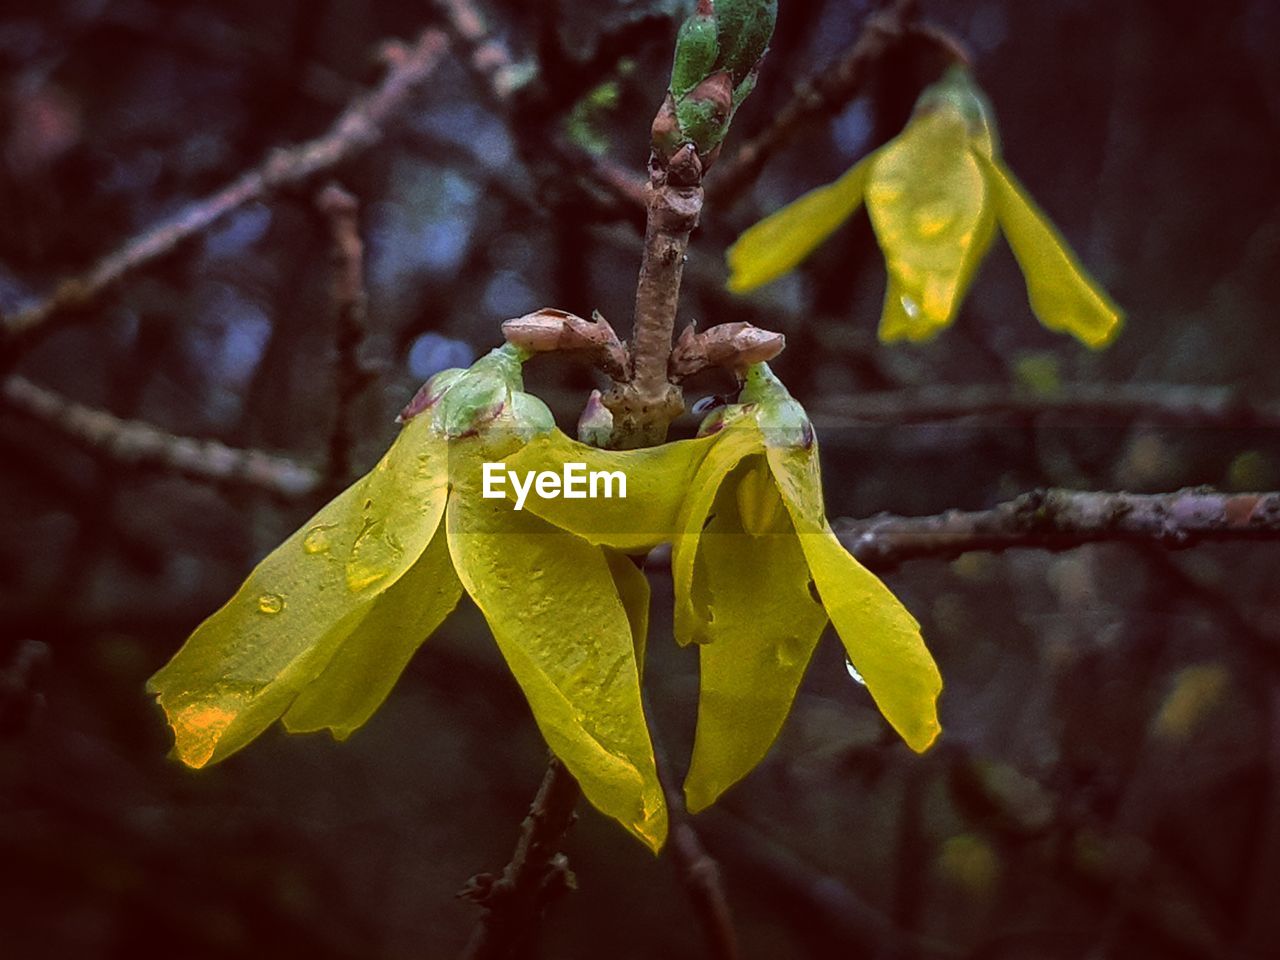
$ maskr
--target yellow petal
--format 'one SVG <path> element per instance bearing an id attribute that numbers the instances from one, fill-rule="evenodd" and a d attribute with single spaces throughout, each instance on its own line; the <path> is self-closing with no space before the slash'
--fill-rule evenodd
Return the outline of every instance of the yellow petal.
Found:
<path id="1" fill-rule="evenodd" d="M 882 339 L 927 339 L 952 322 L 990 235 L 990 226 L 983 223 L 988 194 L 981 170 L 969 146 L 968 124 L 956 110 L 941 110 L 914 117 L 902 134 L 883 148 L 871 169 L 866 190 L 868 211 L 886 262 L 890 279 L 880 334 Z"/>
<path id="2" fill-rule="evenodd" d="M 649 619 L 650 597 L 651 593 L 648 579 L 631 556 L 605 547 L 603 551 L 615 584 L 620 599 L 630 624 L 639 672 L 643 676 Z"/>
<path id="3" fill-rule="evenodd" d="M 707 592 L 697 573 L 696 559 L 701 535 L 717 493 L 726 476 L 745 456 L 763 450 L 764 438 L 751 419 L 739 419 L 706 439 L 712 442 L 691 484 L 683 491 L 684 500 L 676 526 L 677 534 L 673 542 L 672 562 L 675 638 L 682 645 L 705 639 L 704 628 L 709 618 Z"/>
<path id="4" fill-rule="evenodd" d="M 426 417 L 410 421 L 375 469 L 332 501 L 259 564 L 231 600 L 199 626 L 171 661 L 148 681 L 175 732 L 175 754 L 195 768 L 222 759 L 247 744 L 284 713 L 302 689 L 321 675 L 331 658 L 369 612 L 374 601 L 400 579 L 422 556 L 440 523 L 447 492 L 447 460 L 444 441 L 433 435 Z"/>
<path id="5" fill-rule="evenodd" d="M 444 531 L 440 529 L 416 564 L 372 603 L 369 610 L 339 647 L 321 674 L 303 689 L 281 720 L 289 732 L 307 732 L 327 728 L 341 741 L 364 724 L 382 703 L 416 651 L 453 610 L 461 596 L 462 586 L 453 569 Z"/>
<path id="6" fill-rule="evenodd" d="M 979 156 L 991 188 L 999 224 L 1023 272 L 1032 310 L 1043 325 L 1052 330 L 1070 333 L 1091 348 L 1100 349 L 1112 341 L 1122 326 L 1123 314 L 1102 289 L 1090 279 L 1065 241 L 1021 186 L 1001 163 Z"/>
<path id="7" fill-rule="evenodd" d="M 725 254 L 731 273 L 727 288 L 741 294 L 763 285 L 789 272 L 801 262 L 855 212 L 862 203 L 869 165 L 876 154 L 872 154 L 859 162 L 834 182 L 811 191 L 752 226 L 739 237 Z"/>
<path id="8" fill-rule="evenodd" d="M 504 460 L 505 468 L 522 476 L 531 471 L 549 470 L 561 475 L 565 463 L 583 464 L 586 472 L 614 475 L 610 489 L 601 481 L 596 488 L 597 496 L 572 499 L 563 496 L 543 499 L 531 488 L 521 508 L 593 543 L 604 544 L 625 552 L 643 552 L 673 537 L 682 500 L 714 438 L 679 441 L 655 447 L 624 451 L 603 450 L 583 444 L 557 430 L 536 439 Z M 502 487 L 509 499 L 516 499 L 514 485 L 508 479 Z M 618 496 L 618 474 L 625 478 L 626 497 Z M 614 495 L 604 497 L 607 488 Z"/>
<path id="9" fill-rule="evenodd" d="M 616 819 L 656 853 L 665 840 L 668 819 L 642 708 L 632 628 L 603 549 L 556 528 L 527 511 L 516 512 L 507 500 L 481 499 L 476 477 L 456 486 L 446 513 L 449 549 L 463 585 L 484 615 L 548 745 L 579 782 L 587 799 L 604 813 Z"/>
<path id="10" fill-rule="evenodd" d="M 694 751 L 684 790 L 692 813 L 710 806 L 721 793 L 752 770 L 775 742 L 828 617 L 809 591 L 809 567 L 762 455 L 754 455 L 738 466 L 722 486 L 712 511 L 714 517 L 702 536 L 698 562 L 705 572 L 713 612 L 700 653 L 700 691 Z M 739 511 L 744 497 L 759 498 L 746 514 Z M 754 531 L 745 523 L 748 513 L 754 517 Z M 767 486 L 753 482 L 762 476 Z"/>
<path id="11" fill-rule="evenodd" d="M 822 602 L 848 653 L 882 714 L 913 750 L 922 751 L 933 742 L 940 730 L 935 704 L 942 687 L 939 672 L 921 637 L 918 623 L 883 583 L 844 549 L 821 514 L 819 477 L 816 448 L 810 449 L 769 449 L 768 458 L 784 500 L 799 533 L 800 543 Z"/>

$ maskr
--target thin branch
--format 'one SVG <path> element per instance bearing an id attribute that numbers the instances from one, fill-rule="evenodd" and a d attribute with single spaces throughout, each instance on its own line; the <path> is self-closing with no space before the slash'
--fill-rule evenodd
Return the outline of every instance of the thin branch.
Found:
<path id="1" fill-rule="evenodd" d="M 795 86 L 791 100 L 779 111 L 761 134 L 742 145 L 732 157 L 724 162 L 708 186 L 714 203 L 728 206 L 753 183 L 770 157 L 793 138 L 797 130 L 815 119 L 834 115 L 861 93 L 871 77 L 874 66 L 905 34 L 906 26 L 915 15 L 916 0 L 895 0 L 869 17 L 855 42 L 838 60 Z"/>
<path id="2" fill-rule="evenodd" d="M 97 455 L 104 456 L 129 467 L 161 469 L 201 481 L 234 486 L 251 486 L 290 499 L 305 497 L 318 489 L 321 478 L 315 469 L 284 457 L 252 449 L 232 448 L 219 442 L 175 435 L 142 421 L 121 419 L 109 413 L 70 400 L 19 375 L 11 375 L 0 382 L 0 397 L 10 408 L 62 434 Z"/>
<path id="3" fill-rule="evenodd" d="M 483 83 L 494 100 L 504 105 L 518 89 L 529 79 L 531 71 L 515 62 L 506 44 L 492 36 L 483 15 L 471 0 L 436 0 L 436 5 L 445 15 L 449 28 L 461 47 L 468 67 Z"/>
<path id="4" fill-rule="evenodd" d="M 1180 426 L 1225 427 L 1280 427 L 1280 404 L 1250 404 L 1234 388 L 1160 384 L 1122 384 L 1080 383 L 1064 384 L 1040 395 L 1011 385 L 932 385 L 904 390 L 825 398 L 811 409 L 819 426 L 844 426 L 873 423 L 917 423 L 980 416 L 1037 416 L 1046 414 L 1079 416 L 1094 420 L 1141 420 Z"/>
<path id="5" fill-rule="evenodd" d="M 386 44 L 383 52 L 390 68 L 379 87 L 352 102 L 324 135 L 289 148 L 276 149 L 260 164 L 215 193 L 189 205 L 174 216 L 140 233 L 106 256 L 83 275 L 62 280 L 48 297 L 3 320 L 0 346 L 8 356 L 55 326 L 52 321 L 90 304 L 125 277 L 169 253 L 239 207 L 284 188 L 296 186 L 347 161 L 382 138 L 384 127 L 406 107 L 414 91 L 432 74 L 448 43 L 439 30 L 427 30 L 410 47 L 398 42 Z"/>
<path id="6" fill-rule="evenodd" d="M 367 296 L 364 279 L 364 247 L 359 228 L 359 206 L 356 197 L 335 182 L 326 186 L 317 197 L 317 207 L 329 219 L 334 267 L 332 293 L 336 315 L 337 380 L 336 415 L 330 438 L 327 472 L 331 480 L 342 483 L 350 479 L 354 406 L 359 394 L 370 378 L 369 372 L 362 366 L 359 352 L 367 331 Z"/>
<path id="7" fill-rule="evenodd" d="M 842 543 L 863 563 L 875 570 L 887 570 L 906 560 L 921 558 L 952 559 L 968 551 L 1000 551 L 1016 548 L 1063 550 L 1095 542 L 1153 542 L 1177 549 L 1211 541 L 1280 540 L 1280 493 L 1223 493 L 1196 487 L 1172 493 L 1147 495 L 1118 492 L 1082 492 L 1057 489 L 1037 490 L 984 511 L 950 511 L 936 516 L 908 517 L 881 515 L 864 520 L 842 520 L 833 525 Z"/>
<path id="8" fill-rule="evenodd" d="M 486 873 L 472 878 L 458 896 L 477 902 L 485 908 L 462 955 L 462 960 L 499 960 L 517 955 L 516 950 L 530 943 L 544 910 L 554 896 L 574 887 L 575 882 L 564 855 L 557 852 L 576 817 L 574 810 L 581 791 L 577 783 L 559 760 L 552 758 L 528 814 L 522 823 L 517 844 L 510 860 L 498 878 Z"/>
<path id="9" fill-rule="evenodd" d="M 689 895 L 691 903 L 701 922 L 710 955 L 715 960 L 738 960 L 740 954 L 737 935 L 718 863 L 706 850 L 697 831 L 690 822 L 682 794 L 670 778 L 669 760 L 657 732 L 652 731 L 658 773 L 670 817 L 670 851 L 681 881 Z"/>

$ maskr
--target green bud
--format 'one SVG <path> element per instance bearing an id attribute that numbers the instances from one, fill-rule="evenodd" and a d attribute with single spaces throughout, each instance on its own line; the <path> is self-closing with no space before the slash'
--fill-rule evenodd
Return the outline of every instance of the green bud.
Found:
<path id="1" fill-rule="evenodd" d="M 686 140 L 693 143 L 701 155 L 706 154 L 722 142 L 728 130 L 731 112 L 729 106 L 717 99 L 697 99 L 689 97 L 677 103 L 676 114 L 681 133 Z"/>
<path id="2" fill-rule="evenodd" d="M 670 87 L 670 92 L 678 102 L 711 72 L 715 64 L 718 52 L 716 19 L 714 13 L 696 12 L 681 25 L 677 38 Z"/>
<path id="3" fill-rule="evenodd" d="M 913 113 L 918 115 L 941 110 L 953 111 L 963 118 L 971 136 L 981 143 L 985 152 L 990 156 L 998 150 L 998 139 L 993 108 L 986 96 L 975 82 L 971 71 L 963 64 L 955 64 L 947 70 L 941 79 L 925 89 L 916 102 Z"/>
<path id="4" fill-rule="evenodd" d="M 746 380 L 739 398 L 743 404 L 755 404 L 755 418 L 768 446 L 809 448 L 815 439 L 812 426 L 805 411 L 773 373 L 766 363 L 757 363 L 748 368 Z"/>
<path id="5" fill-rule="evenodd" d="M 715 11 L 720 40 L 720 54 L 716 67 L 730 71 L 734 86 L 738 86 L 757 66 L 768 46 L 776 23 L 777 11 L 777 0 L 716 0 Z"/>
<path id="6" fill-rule="evenodd" d="M 414 417 L 435 405 L 448 388 L 467 372 L 461 368 L 448 368 L 437 373 L 428 379 L 419 389 L 411 400 L 400 412 L 396 419 L 397 423 L 406 423 Z"/>
<path id="7" fill-rule="evenodd" d="M 538 396 L 522 391 L 517 391 L 512 394 L 511 413 L 515 431 L 526 442 L 536 437 L 551 432 L 556 426 L 554 417 L 548 406 Z"/>
<path id="8" fill-rule="evenodd" d="M 501 378 L 485 372 L 475 373 L 474 368 L 456 382 L 444 393 L 435 407 L 433 423 L 436 430 L 452 439 L 474 434 L 498 417 L 506 405 L 511 392 Z"/>
<path id="9" fill-rule="evenodd" d="M 744 404 L 729 404 L 717 407 L 709 412 L 702 421 L 696 436 L 700 438 L 716 433 L 751 412 Z"/>
<path id="10" fill-rule="evenodd" d="M 532 354 L 511 344 L 504 344 L 473 363 L 471 367 L 457 374 L 450 371 L 442 393 L 432 402 L 434 427 L 450 439 L 475 434 L 505 412 L 509 415 L 513 395 L 523 389 L 522 363 Z"/>
<path id="11" fill-rule="evenodd" d="M 577 435 L 580 442 L 602 448 L 606 447 L 612 435 L 614 424 L 612 412 L 604 404 L 599 390 L 593 390 L 580 416 L 577 427 Z"/>

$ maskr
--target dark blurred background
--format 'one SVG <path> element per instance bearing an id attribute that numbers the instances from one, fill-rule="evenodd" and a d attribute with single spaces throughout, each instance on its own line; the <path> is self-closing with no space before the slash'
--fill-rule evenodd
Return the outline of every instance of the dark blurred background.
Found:
<path id="1" fill-rule="evenodd" d="M 946 680 L 941 743 L 918 759 L 889 733 L 830 636 L 820 647 L 788 727 L 762 767 L 695 823 L 723 871 L 747 956 L 1261 958 L 1280 955 L 1280 554 L 1262 542 L 1183 550 L 1123 545 L 908 562 L 886 578 L 920 620 Z M 740 230 L 895 134 L 936 62 L 908 48 L 886 54 L 857 100 L 801 129 L 731 204 L 711 196 L 690 257 L 681 315 L 705 325 L 744 319 L 788 335 L 777 371 L 818 417 L 832 517 L 984 507 L 1040 485 L 1156 492 L 1201 483 L 1234 490 L 1280 488 L 1280 437 L 1251 423 L 1249 407 L 1280 395 L 1280 6 L 1268 0 L 1214 4 L 923 0 L 920 15 L 966 44 L 999 116 L 1007 161 L 1130 317 L 1117 343 L 1098 354 L 1036 325 L 1008 249 L 995 247 L 955 327 L 928 345 L 881 347 L 874 339 L 884 272 L 864 214 L 845 227 L 797 273 L 742 301 L 725 294 L 722 252 Z M 291 499 L 126 467 L 20 412 L 0 406 L 0 954 L 6 957 L 453 957 L 478 913 L 454 895 L 471 874 L 504 864 L 546 759 L 526 706 L 473 609 L 462 609 L 421 651 L 380 713 L 348 743 L 272 732 L 221 766 L 194 774 L 165 757 L 170 736 L 142 685 L 263 554 L 323 502 L 323 492 Z M 381 144 L 330 173 L 360 200 L 370 324 L 359 356 L 376 374 L 355 400 L 353 467 L 365 470 L 394 436 L 393 415 L 426 376 L 488 350 L 501 320 L 549 304 L 628 327 L 640 246 L 636 210 L 590 181 L 593 156 L 640 177 L 674 38 L 674 2 L 477 3 L 531 85 L 502 106 L 451 53 Z M 445 20 L 429 3 L 6 0 L 0 13 L 0 312 L 11 314 L 142 230 L 256 165 L 269 150 L 320 134 L 353 96 L 378 81 L 377 45 Z M 338 408 L 329 228 L 314 204 L 318 181 L 239 208 L 193 242 L 136 274 L 19 357 L 13 371 L 77 401 L 180 433 L 325 463 Z M 702 957 L 704 942 L 676 872 L 585 806 L 567 848 L 581 888 L 557 904 L 546 924 L 541 957 Z M 1079 411 L 856 427 L 843 412 L 848 396 L 942 384 L 1018 385 L 1034 391 L 1081 383 L 1216 386 L 1236 390 L 1240 420 L 1209 427 Z M 783 0 L 773 49 L 724 153 L 760 132 L 802 79 L 841 55 L 859 35 L 872 3 Z M 657 570 L 649 678 L 654 721 L 682 773 L 696 709 L 696 657 L 669 642 L 670 581 Z M 570 429 L 593 375 L 565 362 L 538 361 L 527 374 Z M 711 377 L 690 386 L 690 399 L 730 386 Z"/>

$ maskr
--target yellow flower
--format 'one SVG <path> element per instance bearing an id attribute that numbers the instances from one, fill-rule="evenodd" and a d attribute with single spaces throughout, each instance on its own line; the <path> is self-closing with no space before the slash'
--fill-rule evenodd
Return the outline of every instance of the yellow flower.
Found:
<path id="1" fill-rule="evenodd" d="M 883 583 L 858 563 L 837 540 L 825 518 L 816 440 L 806 414 L 764 363 L 751 367 L 738 404 L 711 415 L 700 438 L 637 451 L 601 452 L 593 466 L 622 470 L 637 482 L 625 501 L 594 501 L 590 512 L 563 500 L 530 500 L 525 508 L 591 542 L 630 552 L 642 552 L 662 541 L 672 541 L 676 639 L 700 644 L 701 686 L 694 754 L 685 789 L 690 810 L 702 810 L 758 763 L 778 735 L 817 640 L 831 621 L 880 711 L 915 751 L 925 750 L 940 732 L 935 706 L 942 682 L 914 619 Z M 592 450 L 557 434 L 535 440 L 507 461 L 512 465 L 588 458 Z"/>
<path id="2" fill-rule="evenodd" d="M 900 135 L 856 164 L 837 181 L 809 193 L 749 228 L 728 251 L 729 289 L 744 293 L 791 271 L 865 203 L 886 262 L 888 280 L 879 334 L 885 342 L 928 339 L 952 322 L 999 224 L 1024 274 L 1032 310 L 1045 327 L 1072 334 L 1091 348 L 1105 347 L 1119 331 L 1123 313 L 1087 275 L 1068 245 L 1001 161 L 991 108 L 965 68 L 957 66 L 922 94 L 909 123 Z"/>
<path id="3" fill-rule="evenodd" d="M 482 497 L 482 466 L 526 447 L 533 436 L 556 433 L 546 405 L 522 390 L 519 351 L 504 346 L 464 371 L 449 371 L 434 378 L 407 409 L 408 422 L 377 467 L 327 505 L 257 566 L 232 599 L 195 630 L 177 655 L 148 682 L 173 727 L 177 757 L 193 768 L 219 761 L 249 743 L 279 718 L 293 732 L 329 729 L 341 740 L 365 723 L 387 695 L 415 650 L 447 617 L 465 591 L 480 608 L 550 747 L 576 777 L 589 800 L 656 851 L 666 838 L 667 816 L 641 703 L 637 654 L 647 625 L 648 584 L 626 556 L 591 544 L 501 500 Z"/>

